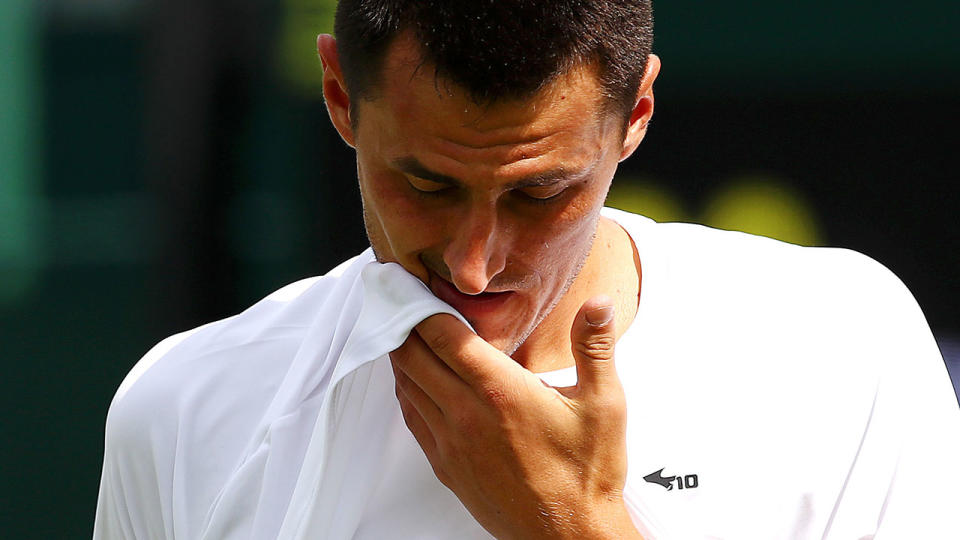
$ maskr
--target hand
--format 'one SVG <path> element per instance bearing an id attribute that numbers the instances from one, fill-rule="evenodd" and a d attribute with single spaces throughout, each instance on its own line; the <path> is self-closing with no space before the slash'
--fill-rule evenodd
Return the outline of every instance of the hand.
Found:
<path id="1" fill-rule="evenodd" d="M 390 354 L 396 378 L 397 394 L 405 422 L 424 452 L 440 482 L 452 490 L 479 523 L 497 538 L 638 538 L 621 498 L 626 476 L 625 422 L 626 406 L 622 387 L 614 369 L 614 311 L 609 297 L 597 297 L 584 304 L 576 318 L 571 333 L 578 380 L 576 387 L 556 388 L 547 385 L 448 314 L 434 315 L 419 324 L 400 348 Z"/>

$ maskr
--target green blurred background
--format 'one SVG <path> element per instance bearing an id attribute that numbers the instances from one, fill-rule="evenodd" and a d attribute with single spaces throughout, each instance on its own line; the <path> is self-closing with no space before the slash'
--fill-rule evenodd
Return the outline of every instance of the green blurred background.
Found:
<path id="1" fill-rule="evenodd" d="M 314 49 L 315 34 L 331 29 L 332 0 L 0 0 L 0 349 L 3 361 L 0 533 L 2 538 L 79 538 L 90 537 L 102 454 L 102 425 L 112 393 L 130 367 L 153 343 L 172 333 L 237 312 L 286 282 L 323 272 L 364 247 L 352 156 L 329 126 L 318 90 L 320 67 Z M 948 358 L 957 354 L 960 247 L 957 121 L 960 117 L 960 17 L 955 1 L 920 1 L 696 2 L 656 2 L 658 52 L 664 65 L 657 87 L 657 111 L 650 133 L 636 155 L 622 166 L 610 203 L 644 212 L 658 219 L 692 221 L 764 234 L 804 244 L 853 247 L 887 264 L 914 290 Z"/>

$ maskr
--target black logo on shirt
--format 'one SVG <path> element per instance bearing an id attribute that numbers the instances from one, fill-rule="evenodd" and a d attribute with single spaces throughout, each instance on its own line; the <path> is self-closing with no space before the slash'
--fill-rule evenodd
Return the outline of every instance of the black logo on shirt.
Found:
<path id="1" fill-rule="evenodd" d="M 645 481 L 660 485 L 669 491 L 674 489 L 674 483 L 679 490 L 697 488 L 699 485 L 698 475 L 693 474 L 682 476 L 663 476 L 664 467 L 643 477 Z"/>

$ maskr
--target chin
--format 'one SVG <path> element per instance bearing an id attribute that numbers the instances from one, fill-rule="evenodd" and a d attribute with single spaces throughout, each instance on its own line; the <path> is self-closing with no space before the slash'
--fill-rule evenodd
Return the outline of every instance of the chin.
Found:
<path id="1" fill-rule="evenodd" d="M 486 332 L 481 328 L 473 327 L 477 330 L 477 334 L 491 345 L 506 355 L 511 356 L 522 346 L 534 328 L 531 328 L 522 335 L 514 334 L 508 335 Z"/>
<path id="2" fill-rule="evenodd" d="M 523 344 L 519 340 L 508 338 L 504 338 L 500 340 L 486 340 L 492 345 L 506 355 L 510 356 Z"/>

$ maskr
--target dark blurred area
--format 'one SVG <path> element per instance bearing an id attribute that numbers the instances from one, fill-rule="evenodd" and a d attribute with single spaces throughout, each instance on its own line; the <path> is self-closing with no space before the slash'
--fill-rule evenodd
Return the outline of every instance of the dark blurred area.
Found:
<path id="1" fill-rule="evenodd" d="M 83 538 L 91 535 L 102 454 L 103 421 L 114 390 L 137 359 L 162 337 L 235 313 L 289 281 L 322 273 L 365 248 L 353 155 L 329 125 L 319 90 L 320 65 L 314 50 L 315 34 L 332 29 L 333 0 L 3 0 L 0 4 L 0 260 L 0 341 L 3 353 L 2 537 L 7 538 Z M 948 360 L 960 356 L 960 240 L 957 121 L 960 117 L 960 16 L 952 1 L 922 0 L 905 7 L 899 2 L 752 2 L 733 0 L 722 2 L 657 2 L 656 50 L 664 66 L 657 84 L 657 111 L 650 132 L 636 155 L 621 166 L 611 203 L 667 220 L 678 219 L 755 232 L 805 244 L 849 247 L 867 253 L 893 270 L 914 292 Z"/>

